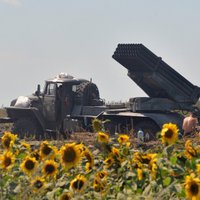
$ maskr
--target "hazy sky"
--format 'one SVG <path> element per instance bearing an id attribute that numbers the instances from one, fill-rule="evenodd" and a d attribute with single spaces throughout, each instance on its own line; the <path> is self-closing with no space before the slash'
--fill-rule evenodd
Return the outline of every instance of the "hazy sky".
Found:
<path id="1" fill-rule="evenodd" d="M 8 106 L 11 100 L 21 95 L 28 95 L 34 92 L 38 83 L 44 86 L 44 80 L 55 76 L 61 72 L 65 72 L 79 78 L 92 79 L 99 87 L 101 98 L 110 101 L 123 101 L 127 100 L 131 97 L 142 96 L 147 96 L 127 75 L 127 70 L 112 58 L 113 53 L 119 43 L 142 43 L 171 66 L 194 84 L 200 86 L 200 6 L 200 0 L 106 0 L 18 0 L 0 0 L 0 105 Z"/>

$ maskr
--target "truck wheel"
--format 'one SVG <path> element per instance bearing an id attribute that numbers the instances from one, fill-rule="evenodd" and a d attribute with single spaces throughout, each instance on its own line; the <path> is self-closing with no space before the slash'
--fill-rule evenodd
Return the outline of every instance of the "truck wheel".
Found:
<path id="1" fill-rule="evenodd" d="M 76 97 L 76 103 L 81 104 L 85 106 L 90 106 L 92 104 L 92 100 L 96 99 L 100 99 L 99 95 L 99 91 L 97 87 L 94 83 L 88 82 L 85 82 L 81 83 L 81 84 L 77 86 Z"/>
<path id="2" fill-rule="evenodd" d="M 154 123 L 153 121 L 148 120 L 144 120 L 136 124 L 135 129 L 134 127 L 135 134 L 136 132 L 136 135 L 140 128 L 144 133 L 145 142 L 146 141 L 155 140 L 157 136 L 157 132 L 161 131 L 160 130 L 159 126 Z"/>
<path id="3" fill-rule="evenodd" d="M 43 135 L 42 131 L 34 120 L 29 118 L 23 118 L 19 119 L 14 123 L 12 131 L 13 133 L 18 134 L 19 138 L 22 139 L 26 137 L 35 137 L 35 139 L 39 140 L 41 136 L 41 139 Z"/>

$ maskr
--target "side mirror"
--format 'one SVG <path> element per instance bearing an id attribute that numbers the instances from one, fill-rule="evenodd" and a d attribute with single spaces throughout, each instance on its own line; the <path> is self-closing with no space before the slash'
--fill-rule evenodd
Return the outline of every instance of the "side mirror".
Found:
<path id="1" fill-rule="evenodd" d="M 35 91 L 35 95 L 39 96 L 41 93 L 40 88 L 40 84 L 37 85 L 37 90 Z"/>

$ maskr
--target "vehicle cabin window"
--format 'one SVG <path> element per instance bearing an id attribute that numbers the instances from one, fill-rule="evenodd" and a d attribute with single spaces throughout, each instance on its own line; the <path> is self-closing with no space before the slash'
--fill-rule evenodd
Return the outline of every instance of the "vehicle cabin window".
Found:
<path id="1" fill-rule="evenodd" d="M 77 88 L 77 85 L 72 85 L 72 91 L 75 92 L 76 92 Z"/>
<path id="2" fill-rule="evenodd" d="M 49 83 L 46 87 L 46 89 L 45 94 L 48 95 L 55 95 L 56 91 L 56 84 L 52 83 Z"/>

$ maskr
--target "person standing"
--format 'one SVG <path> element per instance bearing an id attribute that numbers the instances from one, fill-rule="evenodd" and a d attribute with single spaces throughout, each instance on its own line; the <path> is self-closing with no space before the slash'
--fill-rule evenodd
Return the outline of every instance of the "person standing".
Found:
<path id="1" fill-rule="evenodd" d="M 182 128 L 184 132 L 183 131 L 183 136 L 190 136 L 197 127 L 198 125 L 198 120 L 196 116 L 195 117 L 194 113 L 190 112 L 189 116 L 188 116 L 184 118 Z"/>

